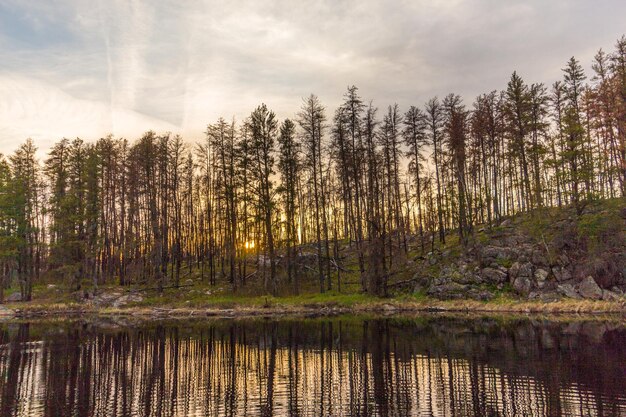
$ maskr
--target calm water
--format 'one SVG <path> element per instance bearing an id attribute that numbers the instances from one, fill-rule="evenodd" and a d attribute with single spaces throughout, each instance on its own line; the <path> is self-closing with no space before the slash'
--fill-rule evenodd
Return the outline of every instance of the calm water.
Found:
<path id="1" fill-rule="evenodd" d="M 79 322 L 0 323 L 0 416 L 292 416 L 477 416 L 549 416 L 626 415 L 626 324 L 618 322 L 584 322 L 564 323 L 524 320 L 472 319 L 429 316 L 404 319 L 368 319 L 350 318 L 297 320 L 224 320 L 150 324 L 130 326 Z"/>

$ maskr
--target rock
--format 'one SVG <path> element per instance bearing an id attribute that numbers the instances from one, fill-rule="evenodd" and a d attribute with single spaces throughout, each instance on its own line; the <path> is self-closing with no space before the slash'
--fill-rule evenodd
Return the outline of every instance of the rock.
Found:
<path id="1" fill-rule="evenodd" d="M 398 307 L 391 304 L 384 304 L 382 307 L 382 309 L 386 312 L 393 313 L 391 312 L 396 312 L 398 309 Z"/>
<path id="2" fill-rule="evenodd" d="M 20 292 L 15 292 L 6 297 L 5 301 L 10 302 L 17 302 L 22 301 L 22 298 Z"/>
<path id="3" fill-rule="evenodd" d="M 608 290 L 602 290 L 602 300 L 609 301 L 619 301 L 621 297 L 620 295 L 612 291 Z"/>
<path id="4" fill-rule="evenodd" d="M 570 264 L 570 261 L 567 255 L 565 254 L 560 254 L 557 259 L 557 263 L 561 266 L 566 266 Z"/>
<path id="5" fill-rule="evenodd" d="M 537 269 L 534 274 L 535 279 L 537 283 L 538 288 L 542 288 L 545 286 L 545 282 L 549 274 L 548 272 L 543 269 Z"/>
<path id="6" fill-rule="evenodd" d="M 108 293 L 105 292 L 97 295 L 91 298 L 85 297 L 85 300 L 90 300 L 87 302 L 97 306 L 108 306 L 112 304 L 116 300 L 122 296 L 122 294 L 118 292 L 114 292 Z"/>
<path id="7" fill-rule="evenodd" d="M 54 284 L 48 284 L 47 287 L 47 289 L 55 289 L 57 286 Z"/>
<path id="8" fill-rule="evenodd" d="M 503 259 L 507 257 L 508 253 L 507 248 L 500 247 L 494 246 L 487 246 L 482 249 L 482 256 L 485 258 Z"/>
<path id="9" fill-rule="evenodd" d="M 562 284 L 557 286 L 557 291 L 564 296 L 569 298 L 580 299 L 580 295 L 576 292 L 575 288 L 570 284 Z"/>
<path id="10" fill-rule="evenodd" d="M 529 262 L 525 262 L 520 265 L 518 276 L 523 276 L 529 278 L 533 277 L 533 264 Z"/>
<path id="11" fill-rule="evenodd" d="M 463 275 L 460 271 L 456 270 L 451 270 L 445 272 L 449 279 L 455 282 L 461 282 L 463 279 Z"/>
<path id="12" fill-rule="evenodd" d="M 479 284 L 483 282 L 483 277 L 480 276 L 468 271 L 463 274 L 461 274 L 454 279 L 454 281 L 463 284 Z"/>
<path id="13" fill-rule="evenodd" d="M 572 279 L 572 275 L 568 268 L 564 267 L 553 267 L 552 271 L 555 277 L 558 282 L 568 281 L 568 280 Z"/>
<path id="14" fill-rule="evenodd" d="M 194 284 L 193 280 L 189 279 L 187 279 L 184 283 L 184 285 L 190 286 Z"/>
<path id="15" fill-rule="evenodd" d="M 602 289 L 598 286 L 596 282 L 592 276 L 588 276 L 580 282 L 578 286 L 578 293 L 584 298 L 598 300 L 602 298 Z"/>
<path id="16" fill-rule="evenodd" d="M 525 275 L 519 275 L 512 283 L 514 289 L 519 293 L 523 295 L 525 295 L 529 293 L 532 288 L 532 283 L 530 277 L 529 277 Z"/>
<path id="17" fill-rule="evenodd" d="M 481 275 L 485 280 L 486 282 L 495 284 L 502 283 L 507 281 L 507 275 L 506 273 L 496 269 L 487 267 L 481 270 Z"/>
<path id="18" fill-rule="evenodd" d="M 512 281 L 519 276 L 520 268 L 521 266 L 519 262 L 514 262 L 509 269 L 508 274 Z"/>
<path id="19" fill-rule="evenodd" d="M 509 248 L 505 247 L 493 246 L 484 246 L 480 252 L 481 261 L 484 266 L 490 265 L 500 260 L 510 259 L 513 255 L 513 251 Z"/>
<path id="20" fill-rule="evenodd" d="M 132 294 L 127 294 L 122 296 L 118 298 L 112 303 L 112 307 L 119 308 L 117 307 L 122 307 L 132 302 L 140 302 L 144 299 L 142 295 L 134 293 L 130 293 Z"/>
<path id="21" fill-rule="evenodd" d="M 531 260 L 534 265 L 545 267 L 548 266 L 549 262 L 541 250 L 536 250 L 532 252 Z"/>
<path id="22" fill-rule="evenodd" d="M 506 227 L 511 226 L 512 222 L 511 219 L 506 219 L 500 223 L 500 227 Z"/>

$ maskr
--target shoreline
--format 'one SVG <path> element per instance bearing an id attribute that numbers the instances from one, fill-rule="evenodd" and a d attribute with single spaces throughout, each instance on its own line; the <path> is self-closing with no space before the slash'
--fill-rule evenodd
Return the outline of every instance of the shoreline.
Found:
<path id="1" fill-rule="evenodd" d="M 462 313 L 520 315 L 579 315 L 584 316 L 607 315 L 626 315 L 626 301 L 559 300 L 554 302 L 527 301 L 521 300 L 491 301 L 484 302 L 471 300 L 442 301 L 431 299 L 412 301 L 392 299 L 383 299 L 344 305 L 332 301 L 303 304 L 294 304 L 276 299 L 273 305 L 252 305 L 240 302 L 228 307 L 208 304 L 201 306 L 179 306 L 163 305 L 149 306 L 135 305 L 116 308 L 83 304 L 69 304 L 61 303 L 39 304 L 13 303 L 4 306 L 0 312 L 0 319 L 23 319 L 66 316 L 70 317 L 91 316 L 126 316 L 135 317 L 145 320 L 158 320 L 172 318 L 243 318 L 262 317 L 269 318 L 296 317 L 315 317 L 368 314 L 393 315 L 428 313 Z"/>

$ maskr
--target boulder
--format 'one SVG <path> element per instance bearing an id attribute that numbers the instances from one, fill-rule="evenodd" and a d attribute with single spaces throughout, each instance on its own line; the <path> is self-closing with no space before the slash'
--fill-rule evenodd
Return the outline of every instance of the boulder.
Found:
<path id="1" fill-rule="evenodd" d="M 598 300 L 602 298 L 602 289 L 598 286 L 596 282 L 592 276 L 588 276 L 578 284 L 578 293 L 584 298 Z"/>
<path id="2" fill-rule="evenodd" d="M 518 275 L 530 278 L 533 276 L 533 264 L 529 262 L 525 262 L 520 265 L 520 267 Z"/>
<path id="3" fill-rule="evenodd" d="M 113 302 L 122 296 L 122 294 L 118 292 L 104 292 L 90 298 L 85 296 L 85 299 L 90 303 L 97 306 L 104 307 L 110 306 Z"/>
<path id="4" fill-rule="evenodd" d="M 467 292 L 466 296 L 471 299 L 479 301 L 486 301 L 490 300 L 494 298 L 494 294 L 489 291 L 485 290 L 473 289 L 471 289 Z"/>
<path id="5" fill-rule="evenodd" d="M 6 297 L 5 301 L 10 302 L 17 302 L 22 301 L 22 297 L 20 293 L 21 292 L 15 292 Z"/>
<path id="6" fill-rule="evenodd" d="M 545 286 L 545 282 L 548 277 L 549 273 L 543 269 L 537 269 L 534 274 L 535 279 L 537 283 L 537 287 L 541 289 Z"/>
<path id="7" fill-rule="evenodd" d="M 579 299 L 581 297 L 580 296 L 573 286 L 570 284 L 561 284 L 557 286 L 557 291 L 562 295 L 569 298 Z"/>
<path id="8" fill-rule="evenodd" d="M 526 295 L 529 293 L 532 288 L 532 282 L 530 277 L 523 275 L 519 275 L 512 283 L 513 287 L 519 294 Z"/>
<path id="9" fill-rule="evenodd" d="M 532 253 L 531 260 L 534 265 L 545 267 L 549 264 L 548 260 L 542 251 L 538 250 L 534 250 Z"/>
<path id="10" fill-rule="evenodd" d="M 486 282 L 495 284 L 507 282 L 507 274 L 499 270 L 492 268 L 488 267 L 481 270 L 481 275 Z"/>
<path id="11" fill-rule="evenodd" d="M 552 268 L 552 272 L 558 282 L 568 281 L 568 280 L 572 279 L 572 275 L 569 269 L 565 267 L 557 267 L 559 266 Z"/>
<path id="12" fill-rule="evenodd" d="M 463 275 L 459 270 L 453 269 L 451 270 L 446 270 L 442 273 L 445 273 L 449 279 L 455 282 L 461 282 L 463 279 Z"/>
<path id="13" fill-rule="evenodd" d="M 565 254 L 560 254 L 557 259 L 557 263 L 561 266 L 566 266 L 570 264 L 570 261 L 567 255 Z"/>
<path id="14" fill-rule="evenodd" d="M 512 222 L 512 220 L 510 219 L 506 219 L 500 223 L 500 227 L 506 227 L 511 226 Z"/>
<path id="15" fill-rule="evenodd" d="M 609 301 L 619 301 L 621 297 L 620 295 L 612 291 L 608 290 L 602 290 L 602 300 Z"/>
<path id="16" fill-rule="evenodd" d="M 140 302 L 144 300 L 143 296 L 139 294 L 135 294 L 131 293 L 131 294 L 124 295 L 113 301 L 112 306 L 116 308 L 125 306 L 129 303 L 134 302 Z"/>
<path id="17" fill-rule="evenodd" d="M 481 276 L 468 271 L 468 272 L 465 273 L 459 278 L 455 281 L 463 284 L 481 284 L 483 281 L 483 277 Z"/>
<path id="18" fill-rule="evenodd" d="M 449 282 L 448 283 L 444 283 L 435 286 L 431 286 L 427 292 L 428 295 L 433 296 L 440 299 L 457 299 L 465 297 L 465 293 L 469 288 L 469 286 L 453 282 Z"/>
<path id="19" fill-rule="evenodd" d="M 519 275 L 520 269 L 521 266 L 519 262 L 514 262 L 509 269 L 508 274 L 512 281 Z"/>
<path id="20" fill-rule="evenodd" d="M 482 265 L 489 265 L 494 262 L 498 260 L 510 259 L 512 255 L 512 250 L 506 247 L 492 246 L 486 246 L 482 248 L 481 253 Z"/>

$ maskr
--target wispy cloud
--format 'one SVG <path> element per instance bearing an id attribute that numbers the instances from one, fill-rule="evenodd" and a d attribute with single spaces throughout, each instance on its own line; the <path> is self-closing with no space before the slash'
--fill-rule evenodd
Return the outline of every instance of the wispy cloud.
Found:
<path id="1" fill-rule="evenodd" d="M 403 107 L 424 102 L 428 97 L 453 91 L 464 95 L 468 101 L 481 92 L 503 87 L 511 71 L 517 70 L 530 81 L 554 81 L 568 57 L 575 54 L 586 66 L 598 47 L 610 48 L 616 38 L 622 34 L 626 3 L 619 0 L 596 2 L 569 0 L 505 2 L 499 0 L 378 2 L 371 1 L 194 1 L 100 0 L 92 3 L 79 0 L 0 0 L 0 152 L 9 152 L 29 135 L 40 140 L 43 147 L 63 136 L 80 136 L 90 140 L 110 133 L 131 138 L 148 129 L 182 132 L 190 141 L 199 138 L 206 124 L 221 116 L 242 118 L 263 100 L 282 117 L 292 117 L 303 97 L 314 91 L 330 109 L 338 104 L 347 84 L 358 84 L 364 96 L 382 107 L 397 101 Z"/>

